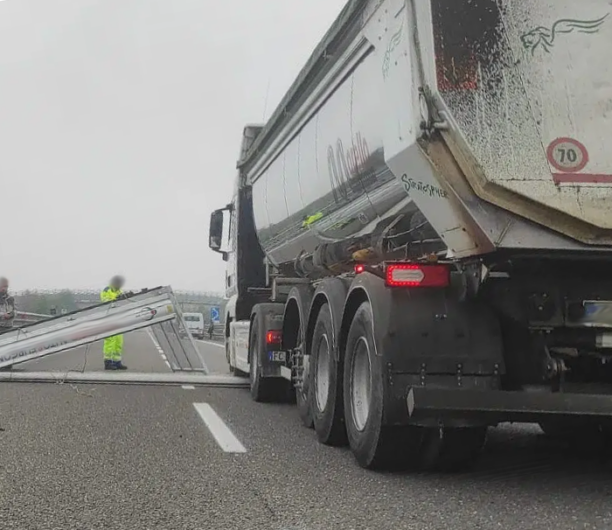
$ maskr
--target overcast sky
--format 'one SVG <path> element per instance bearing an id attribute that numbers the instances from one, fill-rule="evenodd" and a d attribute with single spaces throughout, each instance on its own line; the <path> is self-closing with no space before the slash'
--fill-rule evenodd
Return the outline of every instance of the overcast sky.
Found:
<path id="1" fill-rule="evenodd" d="M 226 204 L 230 199 L 243 124 L 263 120 L 269 84 L 268 118 L 311 53 L 344 4 L 346 0 L 234 0 L 225 2 L 208 0 L 7 0 L 0 2 L 0 170 L 3 226 L 0 248 L 0 275 L 9 276 L 13 289 L 69 287 L 100 288 L 117 272 L 126 275 L 130 289 L 170 283 L 175 289 L 223 291 L 224 262 L 207 248 L 209 212 Z"/>

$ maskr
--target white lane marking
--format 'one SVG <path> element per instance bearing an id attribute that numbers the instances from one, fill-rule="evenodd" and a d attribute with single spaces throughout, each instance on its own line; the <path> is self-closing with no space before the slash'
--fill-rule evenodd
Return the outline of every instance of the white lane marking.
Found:
<path id="1" fill-rule="evenodd" d="M 234 453 L 246 453 L 246 449 L 235 436 L 214 410 L 208 403 L 193 403 L 194 407 L 219 445 L 225 452 Z"/>
<path id="2" fill-rule="evenodd" d="M 172 368 L 169 362 L 168 361 L 163 349 L 161 347 L 151 330 L 147 328 L 146 331 L 158 352 L 162 358 L 169 369 L 172 370 Z"/>
<path id="3" fill-rule="evenodd" d="M 195 386 L 191 385 L 182 385 L 182 389 L 187 390 L 195 390 Z"/>
<path id="4" fill-rule="evenodd" d="M 213 342 L 202 340 L 196 340 L 196 342 L 197 342 L 208 345 L 215 346 L 221 348 L 225 348 L 225 345 L 223 344 Z"/>

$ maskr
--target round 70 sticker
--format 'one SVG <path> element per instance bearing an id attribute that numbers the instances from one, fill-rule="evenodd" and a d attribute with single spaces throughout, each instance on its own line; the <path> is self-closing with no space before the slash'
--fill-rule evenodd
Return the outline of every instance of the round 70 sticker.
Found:
<path id="1" fill-rule="evenodd" d="M 558 171 L 566 173 L 576 173 L 582 171 L 588 163 L 589 157 L 586 147 L 580 142 L 571 138 L 558 138 L 550 144 L 547 150 L 547 157 L 550 164 Z"/>

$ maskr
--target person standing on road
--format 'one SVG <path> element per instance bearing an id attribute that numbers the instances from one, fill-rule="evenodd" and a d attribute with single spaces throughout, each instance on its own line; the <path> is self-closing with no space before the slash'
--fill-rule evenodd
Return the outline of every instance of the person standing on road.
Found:
<path id="1" fill-rule="evenodd" d="M 115 335 L 104 340 L 103 352 L 104 356 L 104 366 L 105 370 L 126 370 L 127 366 L 122 363 L 123 345 L 123 335 Z M 126 280 L 121 276 L 117 275 L 112 278 L 109 284 L 101 293 L 100 298 L 102 302 L 109 302 L 114 301 L 125 296 L 122 290 Z"/>
<path id="2" fill-rule="evenodd" d="M 15 307 L 14 298 L 10 296 L 8 291 L 9 287 L 9 283 L 8 279 L 4 277 L 0 277 L 0 334 L 11 330 L 13 327 L 15 315 Z"/>
<path id="3" fill-rule="evenodd" d="M 214 322 L 211 321 L 209 325 L 208 330 L 209 339 L 212 340 L 214 332 Z"/>

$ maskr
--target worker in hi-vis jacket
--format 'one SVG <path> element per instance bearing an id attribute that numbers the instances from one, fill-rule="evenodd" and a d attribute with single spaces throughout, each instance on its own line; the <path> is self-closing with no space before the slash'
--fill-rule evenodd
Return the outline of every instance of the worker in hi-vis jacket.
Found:
<path id="1" fill-rule="evenodd" d="M 0 277 L 0 334 L 12 330 L 15 316 L 15 302 L 13 297 L 9 293 L 9 281 L 4 277 Z"/>
<path id="2" fill-rule="evenodd" d="M 104 366 L 105 370 L 124 370 L 128 368 L 122 363 L 123 343 L 123 335 L 115 335 L 104 340 L 103 350 L 104 356 Z M 114 276 L 110 281 L 109 285 L 102 291 L 100 297 L 102 302 L 109 302 L 114 301 L 124 296 L 122 289 L 125 283 L 125 279 L 121 276 Z"/>

